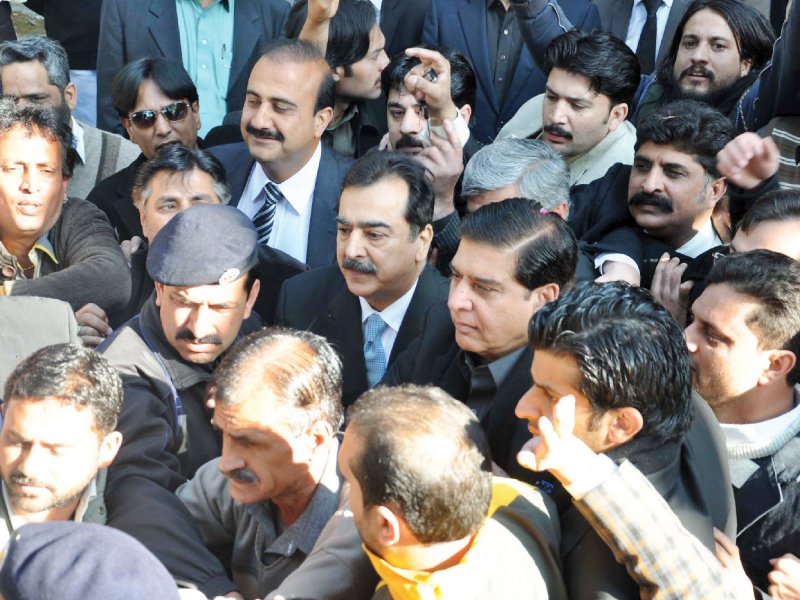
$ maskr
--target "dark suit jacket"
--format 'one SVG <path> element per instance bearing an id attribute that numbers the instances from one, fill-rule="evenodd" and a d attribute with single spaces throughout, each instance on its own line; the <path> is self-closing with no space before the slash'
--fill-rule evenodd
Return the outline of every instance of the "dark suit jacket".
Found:
<path id="1" fill-rule="evenodd" d="M 546 79 L 544 75 L 535 64 L 526 46 L 522 44 L 518 63 L 503 105 L 499 105 L 493 86 L 493 67 L 490 63 L 487 32 L 487 9 L 486 0 L 431 0 L 426 16 L 422 39 L 424 43 L 443 45 L 460 51 L 470 60 L 478 80 L 476 104 L 474 108 L 475 120 L 472 132 L 482 144 L 491 142 L 505 123 L 514 115 L 523 103 L 544 92 Z M 560 0 L 559 4 L 569 20 L 576 27 L 587 31 L 600 28 L 600 20 L 595 6 L 587 0 Z"/>
<path id="2" fill-rule="evenodd" d="M 460 349 L 455 341 L 455 331 L 447 308 L 443 303 L 432 306 L 426 318 L 422 335 L 399 357 L 387 372 L 383 382 L 391 386 L 406 383 L 438 386 L 457 399 L 466 402 L 469 394 L 469 373 L 459 359 Z M 490 411 L 481 423 L 488 437 L 493 461 L 513 477 L 529 481 L 532 473 L 519 466 L 516 461 L 516 455 L 522 446 L 531 436 L 527 428 L 527 422 L 517 418 L 514 412 L 518 401 L 532 385 L 530 371 L 533 355 L 532 350 L 527 346 L 495 393 Z"/>
<path id="3" fill-rule="evenodd" d="M 361 310 L 358 298 L 350 292 L 338 265 L 333 265 L 293 277 L 283 285 L 278 303 L 276 323 L 298 329 L 311 331 L 327 338 L 343 359 L 343 404 L 349 407 L 361 394 L 368 389 L 366 367 L 363 354 L 364 341 L 361 323 Z M 448 292 L 448 280 L 439 275 L 433 268 L 426 266 L 422 272 L 387 362 L 387 367 L 391 366 L 396 358 L 420 333 L 425 316 L 432 305 L 446 301 Z"/>
<path id="4" fill-rule="evenodd" d="M 147 160 L 141 153 L 138 158 L 128 166 L 107 178 L 99 182 L 89 194 L 85 200 L 93 203 L 106 214 L 120 241 L 129 240 L 134 236 L 143 237 L 140 217 L 138 209 L 134 206 L 131 193 L 134 176 L 139 167 Z"/>
<path id="5" fill-rule="evenodd" d="M 335 219 L 343 180 L 353 161 L 323 144 L 322 154 L 313 195 L 307 249 L 306 262 L 311 269 L 331 264 L 335 259 L 336 235 Z M 214 147 L 209 150 L 224 164 L 232 196 L 229 205 L 237 207 L 255 161 L 244 142 Z"/>
<path id="6" fill-rule="evenodd" d="M 633 6 L 633 0 L 593 0 L 599 13 L 602 29 L 613 34 L 624 41 L 626 39 Z M 678 25 L 690 4 L 689 0 L 673 0 L 656 59 L 656 65 L 667 55 L 677 30 Z"/>
<path id="7" fill-rule="evenodd" d="M 111 86 L 113 78 L 126 63 L 145 57 L 165 57 L 181 62 L 182 58 L 175 0 L 145 0 L 138 2 L 127 0 L 105 0 L 102 7 L 97 67 L 98 128 L 122 133 L 117 114 L 111 102 Z M 284 0 L 237 0 L 234 12 L 234 49 L 227 94 L 228 112 L 241 109 L 244 103 L 247 82 L 252 68 L 260 56 L 262 45 L 281 36 L 289 6 Z"/>
<path id="8" fill-rule="evenodd" d="M 386 39 L 385 51 L 390 58 L 410 47 L 416 47 L 421 43 L 425 14 L 431 0 L 385 0 L 382 4 L 380 14 L 380 27 Z"/>

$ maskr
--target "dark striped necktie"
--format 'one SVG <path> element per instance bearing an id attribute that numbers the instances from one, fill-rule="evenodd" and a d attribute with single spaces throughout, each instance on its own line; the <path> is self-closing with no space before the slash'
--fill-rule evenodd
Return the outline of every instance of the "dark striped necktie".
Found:
<path id="1" fill-rule="evenodd" d="M 284 197 L 277 185 L 272 182 L 267 182 L 264 188 L 265 199 L 263 204 L 253 218 L 252 221 L 257 231 L 258 244 L 262 245 L 267 245 L 272 231 L 277 204 Z"/>

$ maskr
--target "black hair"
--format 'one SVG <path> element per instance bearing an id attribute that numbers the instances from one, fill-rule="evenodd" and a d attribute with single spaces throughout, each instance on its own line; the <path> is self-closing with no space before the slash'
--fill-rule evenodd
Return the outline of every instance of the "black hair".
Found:
<path id="1" fill-rule="evenodd" d="M 541 350 L 574 359 L 581 373 L 578 389 L 589 401 L 596 415 L 617 408 L 632 407 L 638 410 L 644 419 L 641 434 L 666 441 L 682 436 L 690 425 L 692 416 L 690 359 L 682 330 L 670 313 L 657 302 L 648 291 L 619 283 L 596 284 L 589 283 L 580 286 L 541 308 L 532 318 L 529 325 L 529 341 L 535 352 Z"/>
<path id="2" fill-rule="evenodd" d="M 625 102 L 630 109 L 640 81 L 640 68 L 634 52 L 620 39 L 608 32 L 596 32 L 584 33 L 577 29 L 573 29 L 553 39 L 546 49 L 543 64 L 543 71 L 548 77 L 552 68 L 558 68 L 570 73 L 584 76 L 590 81 L 590 89 L 609 98 L 612 106 Z"/>
<path id="3" fill-rule="evenodd" d="M 578 249 L 576 239 L 570 227 L 555 213 L 541 213 L 540 203 L 524 198 L 512 198 L 497 202 L 490 203 L 465 216 L 460 226 L 460 237 L 497 248 L 514 248 L 516 252 L 516 264 L 514 279 L 529 291 L 546 284 L 557 283 L 562 290 L 573 284 L 577 263 Z"/>
<path id="4" fill-rule="evenodd" d="M 212 153 L 199 149 L 191 149 L 178 144 L 170 144 L 159 149 L 154 157 L 140 165 L 135 174 L 132 187 L 132 196 L 137 208 L 141 208 L 149 196 L 149 185 L 154 176 L 160 172 L 165 171 L 172 173 L 188 174 L 197 169 L 211 176 L 214 181 L 214 187 L 221 204 L 227 204 L 230 199 L 230 191 L 226 181 L 226 173 L 222 164 Z"/>
<path id="5" fill-rule="evenodd" d="M 73 146 L 73 136 L 69 123 L 63 119 L 57 110 L 45 105 L 29 104 L 22 104 L 12 97 L 0 97 L 0 138 L 4 137 L 12 130 L 19 127 L 25 129 L 29 135 L 37 134 L 52 142 L 60 144 L 61 148 L 62 176 L 68 178 L 72 176 L 74 165 L 78 155 Z"/>
<path id="6" fill-rule="evenodd" d="M 460 51 L 444 46 L 422 44 L 418 47 L 438 52 L 450 63 L 450 94 L 455 105 L 459 108 L 467 104 L 475 109 L 477 89 L 477 82 L 474 70 L 468 59 Z M 388 98 L 389 91 L 400 89 L 408 72 L 421 62 L 419 58 L 409 56 L 402 52 L 393 57 L 388 65 L 381 74 L 382 89 L 384 96 Z"/>
<path id="7" fill-rule="evenodd" d="M 789 189 L 775 190 L 764 194 L 758 198 L 754 202 L 744 215 L 739 223 L 738 228 L 746 233 L 759 224 L 766 222 L 800 219 L 800 191 Z"/>
<path id="8" fill-rule="evenodd" d="M 706 287 L 716 284 L 726 284 L 736 292 L 754 299 L 760 306 L 748 315 L 746 324 L 758 338 L 761 349 L 789 349 L 799 360 L 786 378 L 790 386 L 800 382 L 800 262 L 782 254 L 768 250 L 758 249 L 749 252 L 730 254 L 716 261 L 706 279 Z"/>
<path id="9" fill-rule="evenodd" d="M 754 83 L 760 71 L 771 60 L 775 35 L 770 23 L 759 11 L 739 0 L 694 0 L 688 7 L 678 26 L 668 53 L 664 57 L 656 70 L 656 79 L 665 89 L 664 101 L 668 102 L 682 96 L 674 72 L 675 63 L 682 39 L 684 29 L 688 20 L 701 10 L 711 10 L 723 18 L 731 30 L 739 52 L 741 60 L 751 60 L 751 67 L 748 75 L 740 78 L 731 88 L 724 90 L 717 96 L 709 99 L 709 103 L 713 105 L 725 114 L 730 113 L 741 95 Z"/>
<path id="10" fill-rule="evenodd" d="M 115 429 L 121 408 L 123 395 L 121 379 L 113 365 L 94 350 L 73 344 L 58 344 L 45 347 L 35 352 L 22 361 L 11 373 L 5 383 L 3 399 L 5 405 L 17 399 L 36 401 L 47 399 L 56 399 L 64 404 L 89 409 L 92 413 L 96 430 L 102 435 L 106 435 Z"/>
<path id="11" fill-rule="evenodd" d="M 693 100 L 679 100 L 662 106 L 639 122 L 637 126 L 637 140 L 635 146 L 637 151 L 644 143 L 651 142 L 658 145 L 668 145 L 680 152 L 691 155 L 709 175 L 715 178 L 719 177 L 716 155 L 735 137 L 735 128 L 731 121 L 719 111 L 709 105 Z"/>
<path id="12" fill-rule="evenodd" d="M 310 42 L 294 39 L 278 39 L 272 41 L 265 46 L 261 58 L 282 65 L 316 63 L 325 64 L 325 59 L 318 49 Z M 328 107 L 333 108 L 335 104 L 335 83 L 331 70 L 326 68 L 322 74 L 314 108 L 314 113 Z"/>
<path id="13" fill-rule="evenodd" d="M 363 394 L 350 409 L 350 420 L 346 436 L 354 435 L 362 443 L 360 452 L 348 464 L 360 487 L 365 508 L 382 505 L 398 511 L 419 543 L 430 544 L 460 540 L 475 533 L 486 518 L 492 493 L 491 461 L 488 442 L 477 418 L 466 406 L 438 388 L 405 385 L 400 387 L 378 387 Z"/>
<path id="14" fill-rule="evenodd" d="M 307 331 L 297 331 L 276 326 L 254 332 L 238 342 L 230 349 L 214 372 L 207 395 L 223 405 L 238 405 L 253 394 L 272 399 L 278 407 L 302 412 L 294 418 L 298 430 L 304 430 L 316 420 L 325 420 L 336 433 L 343 422 L 342 391 L 342 367 L 340 358 L 324 338 Z"/>
<path id="15" fill-rule="evenodd" d="M 340 0 L 336 14 L 329 21 L 328 41 L 325 54 L 325 58 L 331 68 L 343 67 L 345 76 L 352 76 L 351 65 L 363 59 L 369 51 L 371 31 L 376 24 L 376 17 L 375 8 L 370 0 Z M 307 17 L 307 0 L 299 0 L 290 8 L 286 26 L 287 38 L 298 38 Z"/>
<path id="16" fill-rule="evenodd" d="M 418 161 L 402 153 L 385 151 L 379 152 L 369 152 L 354 163 L 346 175 L 343 184 L 343 190 L 350 187 L 364 188 L 390 178 L 399 178 L 405 182 L 409 191 L 404 217 L 410 226 L 412 238 L 433 221 L 434 201 L 435 193 L 425 170 Z"/>
<path id="17" fill-rule="evenodd" d="M 142 58 L 126 64 L 117 74 L 112 81 L 111 97 L 114 107 L 121 118 L 127 118 L 136 105 L 139 89 L 144 81 L 151 80 L 168 99 L 181 100 L 186 99 L 191 105 L 198 101 L 198 93 L 195 85 L 180 62 L 163 58 Z"/>

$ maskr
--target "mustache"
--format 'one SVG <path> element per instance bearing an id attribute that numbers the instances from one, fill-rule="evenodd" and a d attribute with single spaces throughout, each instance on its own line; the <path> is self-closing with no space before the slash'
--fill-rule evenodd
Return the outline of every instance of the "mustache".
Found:
<path id="1" fill-rule="evenodd" d="M 563 128 L 557 125 L 543 125 L 543 130 L 549 133 L 563 137 L 568 140 L 572 140 L 573 136 L 570 132 Z"/>
<path id="2" fill-rule="evenodd" d="M 246 132 L 255 137 L 265 139 L 271 139 L 282 142 L 285 138 L 280 132 L 274 129 L 258 129 L 248 124 L 246 127 Z"/>
<path id="3" fill-rule="evenodd" d="M 222 342 L 221 338 L 217 335 L 211 334 L 198 339 L 191 330 L 185 328 L 179 330 L 176 334 L 176 340 L 180 340 L 195 341 L 200 344 L 209 344 L 220 345 Z"/>
<path id="4" fill-rule="evenodd" d="M 651 206 L 668 213 L 674 212 L 674 207 L 672 202 L 668 197 L 646 192 L 638 192 L 629 199 L 628 206 Z"/>
<path id="5" fill-rule="evenodd" d="M 9 483 L 19 485 L 26 485 L 45 488 L 49 490 L 50 488 L 47 483 L 37 479 L 20 474 L 16 473 L 9 476 Z"/>
<path id="6" fill-rule="evenodd" d="M 239 468 L 225 474 L 227 477 L 235 480 L 242 483 L 253 483 L 257 482 L 258 478 L 250 469 L 244 468 Z"/>
<path id="7" fill-rule="evenodd" d="M 687 68 L 680 73 L 679 80 L 680 80 L 689 75 L 697 75 L 702 76 L 708 78 L 712 83 L 715 78 L 715 74 L 701 65 L 694 65 Z"/>
<path id="8" fill-rule="evenodd" d="M 342 268 L 366 274 L 377 275 L 377 268 L 370 262 L 363 262 L 347 257 L 345 257 L 342 264 Z"/>
<path id="9" fill-rule="evenodd" d="M 424 145 L 421 140 L 413 136 L 406 134 L 402 134 L 402 135 L 395 144 L 395 150 L 399 150 L 403 148 L 418 148 L 423 149 Z"/>

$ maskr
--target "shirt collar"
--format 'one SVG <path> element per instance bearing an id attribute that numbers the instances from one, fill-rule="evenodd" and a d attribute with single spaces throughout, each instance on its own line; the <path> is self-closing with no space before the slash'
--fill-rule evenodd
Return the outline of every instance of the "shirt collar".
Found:
<path id="1" fill-rule="evenodd" d="M 368 317 L 375 313 L 379 314 L 384 322 L 392 329 L 396 332 L 398 332 L 411 301 L 418 283 L 418 279 L 416 279 L 410 289 L 393 303 L 387 307 L 382 311 L 375 311 L 363 297 L 358 296 L 361 309 L 361 320 L 362 324 L 366 321 Z"/>
<path id="2" fill-rule="evenodd" d="M 661 0 L 664 5 L 668 8 L 671 8 L 673 1 L 674 0 Z M 642 4 L 644 0 L 634 0 L 634 6 Z"/>
<path id="3" fill-rule="evenodd" d="M 48 255 L 51 260 L 56 264 L 59 264 L 55 254 L 55 251 L 49 238 L 49 235 L 46 233 L 40 237 L 34 245 L 33 250 L 39 250 Z"/>
<path id="4" fill-rule="evenodd" d="M 523 346 L 491 362 L 486 365 L 497 388 L 501 385 L 511 370 L 518 359 L 525 350 L 527 346 Z M 476 355 L 472 353 L 467 353 L 462 351 L 464 361 L 471 372 L 481 364 L 480 358 Z"/>
<path id="5" fill-rule="evenodd" d="M 701 228 L 699 232 L 688 241 L 675 251 L 691 258 L 695 258 L 711 248 L 721 245 L 722 243 L 713 226 L 712 220 L 708 219 L 706 223 Z"/>
<path id="6" fill-rule="evenodd" d="M 315 150 L 311 157 L 301 169 L 283 182 L 276 184 L 291 207 L 301 216 L 305 214 L 311 203 L 322 153 L 322 145 L 319 141 Z M 260 179 L 264 179 L 262 186 L 270 180 L 262 168 L 257 168 L 257 173 L 261 173 Z"/>
<path id="7" fill-rule="evenodd" d="M 71 117 L 71 128 L 74 139 L 74 148 L 83 164 L 87 163 L 86 162 L 84 136 L 84 130 L 83 128 L 74 117 Z"/>

